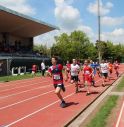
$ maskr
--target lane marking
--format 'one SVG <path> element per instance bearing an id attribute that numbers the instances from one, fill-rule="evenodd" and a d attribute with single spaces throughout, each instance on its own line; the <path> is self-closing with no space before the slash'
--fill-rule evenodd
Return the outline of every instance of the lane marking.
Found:
<path id="1" fill-rule="evenodd" d="M 59 100 L 56 101 L 44 107 L 39 109 L 40 110 L 36 110 L 36 111 L 29 114 L 15 121 L 14 121 L 11 123 L 5 126 L 5 127 L 9 127 L 21 121 L 34 115 L 44 110 L 57 103 L 61 101 Z M 75 93 L 76 92 L 72 93 L 64 97 L 64 99 L 70 97 L 75 94 Z"/>
<path id="2" fill-rule="evenodd" d="M 123 102 L 120 113 L 119 114 L 118 121 L 117 119 L 116 127 L 119 127 L 120 122 L 124 108 L 124 102 Z"/>
<path id="3" fill-rule="evenodd" d="M 18 86 L 13 88 L 2 90 L 1 89 L 0 93 L 3 92 L 15 89 L 20 88 L 27 87 L 28 86 L 32 86 L 37 84 L 41 84 L 42 85 L 41 83 L 47 82 L 49 81 L 45 81 L 43 82 L 39 82 L 28 85 L 24 85 L 19 87 Z"/>
<path id="4" fill-rule="evenodd" d="M 55 104 L 59 102 L 61 100 L 58 100 L 40 109 L 35 111 L 35 112 L 29 114 L 13 122 L 5 126 L 6 127 L 10 127 L 10 126 L 15 124 L 33 115 L 34 115 L 39 112 Z M 66 98 L 71 96 L 75 94 L 75 93 L 75 92 L 68 95 L 65 97 L 63 98 Z M 95 82 L 98 82 L 102 80 L 102 79 L 99 80 Z"/>
<path id="5" fill-rule="evenodd" d="M 35 99 L 39 97 L 47 94 L 55 91 L 56 90 L 52 90 L 38 95 L 37 96 L 33 96 L 33 97 L 22 100 L 15 103 L 13 103 L 9 105 L 2 107 L 0 107 L 0 110 L 2 110 L 16 105 L 21 103 L 29 101 Z M 74 85 L 73 84 L 69 85 L 65 86 L 67 87 Z"/>
<path id="6" fill-rule="evenodd" d="M 35 83 L 31 85 L 27 85 L 27 86 L 31 86 L 35 84 L 44 83 L 44 82 L 38 82 L 40 83 Z M 7 90 L 2 90 L 4 91 L 0 91 L 1 92 L 5 92 Z M 4 97 L 7 97 L 5 96 L 1 97 L 0 98 L 0 99 Z M 49 82 L 50 81 L 45 81 L 45 82 Z M 17 89 L 15 88 L 10 88 L 13 89 Z M 44 86 L 46 86 L 45 84 Z M 19 86 L 18 88 L 20 88 Z M 47 86 L 48 86 L 48 85 L 47 84 Z M 22 87 L 23 87 L 23 86 L 22 85 Z M 24 87 L 25 87 L 25 86 L 24 85 Z M 40 88 L 40 87 L 39 86 L 39 88 Z M 10 90 L 10 89 L 9 88 L 9 90 Z M 32 90 L 32 89 L 31 88 L 31 90 Z M 22 92 L 23 92 L 23 91 L 22 90 Z"/>
<path id="7" fill-rule="evenodd" d="M 19 82 L 17 82 L 17 80 L 16 81 L 11 81 L 8 84 L 2 83 L 0 84 L 0 87 L 7 87 L 7 86 L 12 86 L 17 84 L 17 85 L 22 83 L 29 83 L 33 81 L 29 79 L 18 80 Z M 33 79 L 35 82 L 36 78 Z M 23 80 L 26 80 L 26 81 L 23 81 Z M 22 82 L 19 81 L 22 81 Z M 40 79 L 40 78 L 39 78 Z M 16 82 L 17 82 L 17 83 Z M 4 85 L 3 84 L 4 84 Z"/>
<path id="8" fill-rule="evenodd" d="M 39 89 L 46 88 L 50 86 L 52 86 L 52 84 L 48 85 L 35 88 L 28 90 L 24 91 L 17 93 L 19 92 L 5 96 L 0 97 L 0 100 L 5 98 L 14 96 L 24 93 L 31 91 L 33 91 Z"/>
<path id="9" fill-rule="evenodd" d="M 39 87 L 32 89 L 24 91 L 17 93 L 5 96 L 1 97 L 0 96 L 0 100 L 13 96 L 19 95 L 20 94 L 29 92 L 35 90 L 49 87 L 53 85 L 54 84 L 49 84 L 51 85 L 47 85 L 45 86 Z M 102 80 L 103 79 L 100 79 L 96 81 L 96 83 Z M 72 83 L 72 85 L 73 85 L 73 84 Z"/>

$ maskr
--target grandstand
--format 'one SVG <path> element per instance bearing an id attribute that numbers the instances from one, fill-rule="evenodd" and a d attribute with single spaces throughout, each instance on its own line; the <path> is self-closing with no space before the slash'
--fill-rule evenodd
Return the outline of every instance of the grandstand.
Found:
<path id="1" fill-rule="evenodd" d="M 35 52 L 33 52 L 33 39 L 34 37 L 45 33 L 53 30 L 58 29 L 57 27 L 46 23 L 35 19 L 17 12 L 9 9 L 5 7 L 1 6 L 0 7 L 0 62 L 2 70 L 0 71 L 0 75 L 4 75 L 9 74 L 12 67 L 24 66 L 24 65 L 28 68 L 26 69 L 30 69 L 32 64 L 35 63 L 39 65 L 42 59 L 48 61 L 49 59 L 49 58 Z"/>

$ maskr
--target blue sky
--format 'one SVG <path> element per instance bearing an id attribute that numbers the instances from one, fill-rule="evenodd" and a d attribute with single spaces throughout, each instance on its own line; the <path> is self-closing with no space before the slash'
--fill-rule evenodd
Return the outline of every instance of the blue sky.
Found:
<path id="1" fill-rule="evenodd" d="M 40 44 L 41 42 L 44 44 L 52 45 L 54 42 L 54 35 L 59 35 L 63 32 L 67 32 L 68 34 L 74 30 L 81 30 L 85 32 L 94 43 L 97 39 L 97 0 L 19 0 L 16 2 L 17 0 L 0 0 L 0 5 L 2 5 L 14 10 L 28 15 L 46 22 L 57 26 L 62 30 L 58 31 L 54 31 L 47 34 L 42 35 L 35 38 L 35 44 Z M 100 0 L 101 15 L 102 19 L 101 18 L 102 23 L 101 24 L 102 28 L 101 35 L 102 40 L 110 40 L 114 42 L 115 43 L 120 43 L 118 42 L 124 43 L 124 16 L 123 11 L 124 0 Z"/>

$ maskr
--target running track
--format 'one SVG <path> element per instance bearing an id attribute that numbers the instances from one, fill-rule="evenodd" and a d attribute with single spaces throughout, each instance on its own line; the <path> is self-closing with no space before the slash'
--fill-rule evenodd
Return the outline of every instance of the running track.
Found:
<path id="1" fill-rule="evenodd" d="M 124 127 L 124 102 L 123 100 L 122 106 L 120 110 L 120 112 L 117 120 L 116 125 L 115 127 Z"/>
<path id="2" fill-rule="evenodd" d="M 0 83 L 0 126 L 11 127 L 51 127 L 49 126 L 56 127 L 60 127 L 64 125 L 68 121 L 72 118 L 79 112 L 86 107 L 102 93 L 108 87 L 112 84 L 116 78 L 115 74 L 113 73 L 112 77 L 115 78 L 109 82 L 107 82 L 107 86 L 105 87 L 101 87 L 101 83 L 102 83 L 101 79 L 96 76 L 96 82 L 97 88 L 91 87 L 92 95 L 86 97 L 86 93 L 84 88 L 82 88 L 80 93 L 76 94 L 75 93 L 75 89 L 74 85 L 70 84 L 67 81 L 65 84 L 66 88 L 66 92 L 63 95 L 66 101 L 68 106 L 67 107 L 63 109 L 59 106 L 60 102 L 54 93 L 54 91 L 51 78 L 47 77 L 48 78 L 36 78 L 10 82 L 6 83 Z M 123 73 L 124 71 L 124 65 L 122 66 L 121 64 L 120 72 Z M 119 126 L 117 127 L 121 127 L 123 126 Z"/>

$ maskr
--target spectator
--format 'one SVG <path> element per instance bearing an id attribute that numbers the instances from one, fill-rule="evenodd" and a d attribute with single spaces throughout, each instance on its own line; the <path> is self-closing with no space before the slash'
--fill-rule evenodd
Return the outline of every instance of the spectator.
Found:
<path id="1" fill-rule="evenodd" d="M 32 76 L 36 76 L 37 68 L 37 67 L 34 63 L 32 66 Z"/>
<path id="2" fill-rule="evenodd" d="M 44 61 L 42 61 L 41 66 L 42 77 L 43 75 L 44 77 L 45 71 L 45 65 Z"/>

